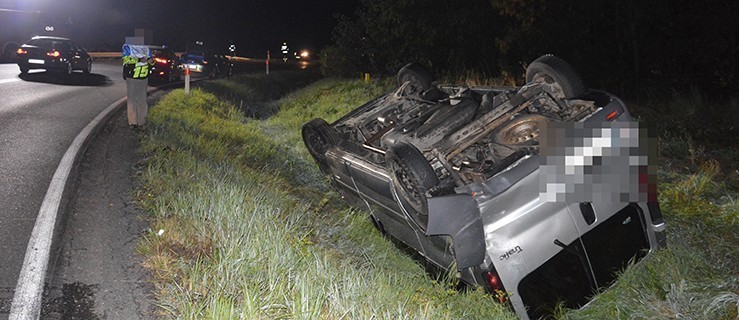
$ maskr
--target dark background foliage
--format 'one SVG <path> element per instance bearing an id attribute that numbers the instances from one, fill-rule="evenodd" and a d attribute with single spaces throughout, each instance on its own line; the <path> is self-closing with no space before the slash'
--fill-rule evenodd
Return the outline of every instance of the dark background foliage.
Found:
<path id="1" fill-rule="evenodd" d="M 578 70 L 589 87 L 603 89 L 627 96 L 662 95 L 695 88 L 711 95 L 732 96 L 738 90 L 737 72 L 739 25 L 739 2 L 712 0 L 703 1 L 669 0 L 638 1 L 634 0 L 563 0 L 557 1 L 535 0 L 361 0 L 355 17 L 342 17 L 333 32 L 333 44 L 320 52 L 325 74 L 355 76 L 362 72 L 390 75 L 408 61 L 420 61 L 438 74 L 462 75 L 471 71 L 486 77 L 495 77 L 505 72 L 520 77 L 528 63 L 542 54 L 552 53 L 566 60 Z"/>

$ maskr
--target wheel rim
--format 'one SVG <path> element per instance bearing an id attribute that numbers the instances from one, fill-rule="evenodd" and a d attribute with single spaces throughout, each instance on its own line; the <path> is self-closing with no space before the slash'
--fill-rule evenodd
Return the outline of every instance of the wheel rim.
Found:
<path id="1" fill-rule="evenodd" d="M 315 132 L 312 131 L 308 133 L 308 140 L 310 148 L 312 149 L 315 154 L 319 154 L 319 155 L 324 153 L 326 148 L 326 141 Z"/>
<path id="2" fill-rule="evenodd" d="M 563 99 L 565 98 L 564 90 L 562 87 L 554 78 L 546 74 L 538 73 L 533 77 L 533 81 L 548 86 L 556 98 Z"/>
<path id="3" fill-rule="evenodd" d="M 545 117 L 538 115 L 532 115 L 530 116 L 525 116 L 518 119 L 514 119 L 511 123 L 503 127 L 495 137 L 496 142 L 506 145 L 512 145 L 519 144 L 534 140 L 538 138 L 540 134 L 540 130 L 544 123 L 547 121 Z"/>
<path id="4" fill-rule="evenodd" d="M 411 177 L 405 169 L 401 165 L 397 163 L 393 163 L 392 166 L 393 173 L 396 179 L 401 190 L 400 191 L 406 195 L 405 199 L 410 200 L 411 204 L 417 212 L 424 211 L 419 209 L 422 207 L 422 196 L 419 190 L 415 186 Z"/>
<path id="5" fill-rule="evenodd" d="M 408 82 L 411 87 L 416 88 L 420 88 L 421 86 L 421 85 L 417 78 L 412 76 L 413 75 L 405 75 L 402 79 L 401 81 L 406 82 Z"/>

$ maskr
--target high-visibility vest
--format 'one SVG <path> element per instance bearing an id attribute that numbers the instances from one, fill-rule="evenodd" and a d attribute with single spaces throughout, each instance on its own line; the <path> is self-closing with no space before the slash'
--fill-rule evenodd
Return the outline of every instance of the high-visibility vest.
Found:
<path id="1" fill-rule="evenodd" d="M 144 79 L 148 77 L 150 64 L 146 62 L 141 62 L 136 58 L 132 56 L 123 57 L 124 71 L 128 77 L 135 79 Z"/>

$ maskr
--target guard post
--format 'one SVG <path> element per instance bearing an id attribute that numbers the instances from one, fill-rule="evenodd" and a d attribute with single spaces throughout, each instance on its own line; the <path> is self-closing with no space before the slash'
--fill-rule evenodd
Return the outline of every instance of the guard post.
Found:
<path id="1" fill-rule="evenodd" d="M 184 89 L 186 94 L 189 94 L 190 90 L 190 71 L 189 67 L 185 69 L 185 85 Z"/>
<path id="2" fill-rule="evenodd" d="M 127 112 L 129 125 L 133 127 L 144 125 L 148 111 L 148 106 L 146 101 L 149 71 L 154 62 L 149 47 L 144 45 L 134 45 L 124 44 L 122 49 L 123 69 L 123 76 L 126 81 L 127 87 Z"/>

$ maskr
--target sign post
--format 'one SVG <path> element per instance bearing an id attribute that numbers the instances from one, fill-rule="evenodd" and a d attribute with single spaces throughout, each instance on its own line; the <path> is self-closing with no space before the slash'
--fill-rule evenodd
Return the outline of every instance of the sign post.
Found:
<path id="1" fill-rule="evenodd" d="M 281 45 L 281 51 L 283 55 L 283 62 L 287 62 L 288 47 L 286 43 L 283 43 L 282 47 Z"/>
<path id="2" fill-rule="evenodd" d="M 267 50 L 266 67 L 266 73 L 268 76 L 269 72 L 270 56 L 270 52 L 271 51 Z"/>
<path id="3" fill-rule="evenodd" d="M 185 69 L 185 93 L 188 94 L 189 94 L 190 90 L 190 71 L 189 67 Z"/>

